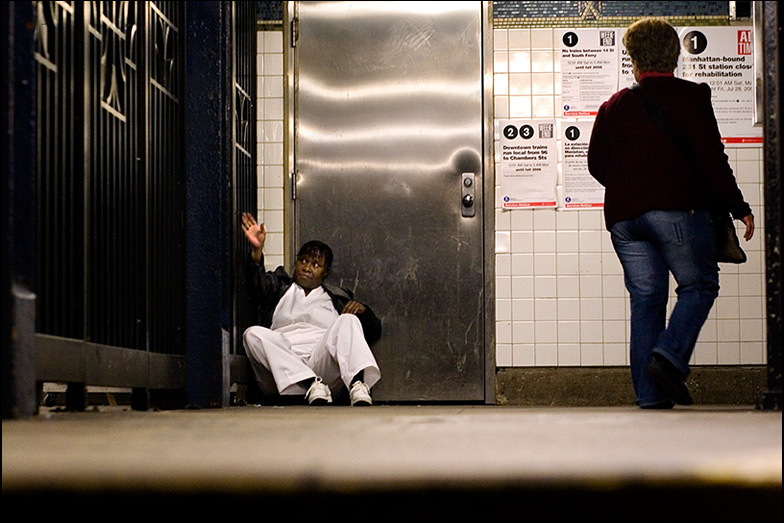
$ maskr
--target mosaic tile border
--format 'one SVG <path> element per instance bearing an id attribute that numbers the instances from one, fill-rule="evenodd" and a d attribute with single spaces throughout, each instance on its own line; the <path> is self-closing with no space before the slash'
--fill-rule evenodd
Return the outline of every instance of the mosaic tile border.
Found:
<path id="1" fill-rule="evenodd" d="M 494 29 L 550 28 L 625 27 L 646 15 L 640 15 L 631 17 L 624 16 L 620 17 L 608 16 L 588 20 L 577 17 L 516 18 L 493 18 L 492 23 Z M 704 16 L 660 16 L 672 25 L 677 27 L 692 26 L 725 26 L 730 25 L 730 21 L 725 17 Z"/>

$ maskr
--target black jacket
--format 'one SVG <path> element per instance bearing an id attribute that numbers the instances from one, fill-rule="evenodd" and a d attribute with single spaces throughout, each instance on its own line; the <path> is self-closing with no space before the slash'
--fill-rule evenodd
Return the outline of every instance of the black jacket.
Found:
<path id="1" fill-rule="evenodd" d="M 272 323 L 272 317 L 276 307 L 281 298 L 294 282 L 281 265 L 274 271 L 265 271 L 263 257 L 260 264 L 256 264 L 249 256 L 246 268 L 246 280 L 251 298 L 257 308 L 258 320 L 258 325 L 269 328 Z M 382 327 L 380 321 L 370 307 L 363 303 L 365 311 L 357 316 L 362 325 L 364 336 L 368 344 L 372 344 L 380 338 Z M 330 297 L 337 313 L 340 314 L 346 304 L 354 299 L 353 294 L 350 290 L 328 284 L 322 282 L 322 287 Z"/>

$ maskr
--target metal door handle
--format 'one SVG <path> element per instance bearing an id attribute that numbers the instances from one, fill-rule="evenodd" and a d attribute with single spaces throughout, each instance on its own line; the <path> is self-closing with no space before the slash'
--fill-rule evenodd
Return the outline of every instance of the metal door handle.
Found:
<path id="1" fill-rule="evenodd" d="M 475 217 L 475 212 L 474 202 L 475 200 L 475 177 L 474 173 L 462 173 L 461 182 L 461 212 L 463 217 Z"/>

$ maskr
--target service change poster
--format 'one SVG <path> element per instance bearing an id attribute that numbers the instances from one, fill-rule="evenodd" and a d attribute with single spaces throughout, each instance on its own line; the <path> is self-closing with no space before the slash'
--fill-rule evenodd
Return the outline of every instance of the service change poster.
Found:
<path id="1" fill-rule="evenodd" d="M 623 43 L 623 38 L 628 28 L 621 28 L 617 30 L 618 36 L 618 43 L 619 51 L 618 55 L 619 61 L 619 71 L 618 90 L 630 87 L 637 82 L 634 77 L 631 59 Z"/>
<path id="2" fill-rule="evenodd" d="M 557 140 L 555 134 L 555 120 L 524 121 L 518 120 L 499 120 L 498 124 L 501 131 L 499 140 L 500 154 L 499 172 L 502 203 L 504 209 L 524 208 L 557 207 L 556 185 L 557 181 Z"/>
<path id="3" fill-rule="evenodd" d="M 603 207 L 604 197 L 604 187 L 595 180 L 589 173 L 587 163 L 587 156 L 593 121 L 579 121 L 571 122 L 563 121 L 562 126 L 562 140 L 563 208 L 568 209 L 575 209 Z"/>
<path id="4" fill-rule="evenodd" d="M 681 58 L 676 76 L 699 83 L 706 83 L 711 87 L 713 107 L 724 143 L 735 144 L 762 144 L 762 126 L 753 126 L 754 91 L 755 87 L 752 32 L 751 27 L 728 26 L 726 27 L 687 27 L 678 29 L 682 46 Z"/>
<path id="5" fill-rule="evenodd" d="M 561 114 L 565 117 L 595 116 L 600 105 L 618 90 L 618 29 L 570 29 L 561 33 L 561 69 L 563 110 Z"/>

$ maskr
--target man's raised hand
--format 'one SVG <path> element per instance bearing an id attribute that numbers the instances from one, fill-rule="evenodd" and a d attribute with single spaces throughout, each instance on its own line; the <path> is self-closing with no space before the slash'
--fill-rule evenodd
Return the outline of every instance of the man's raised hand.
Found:
<path id="1" fill-rule="evenodd" d="M 249 213 L 246 212 L 242 214 L 242 228 L 248 240 L 251 244 L 253 248 L 251 254 L 253 259 L 257 264 L 261 261 L 264 245 L 266 238 L 266 231 L 263 222 L 259 225 L 253 216 Z"/>

